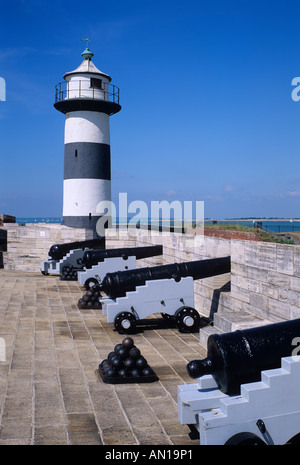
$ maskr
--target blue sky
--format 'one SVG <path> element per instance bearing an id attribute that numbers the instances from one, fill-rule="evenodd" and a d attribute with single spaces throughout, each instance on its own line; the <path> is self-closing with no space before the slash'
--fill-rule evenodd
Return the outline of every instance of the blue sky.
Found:
<path id="1" fill-rule="evenodd" d="M 127 1 L 102 2 L 91 0 L 87 3 L 64 0 L 13 0 L 2 3 L 0 18 L 0 75 L 7 82 L 6 102 L 0 101 L 0 212 L 21 217 L 62 215 L 64 133 L 64 116 L 53 108 L 55 85 L 62 80 L 63 74 L 79 66 L 84 45 L 80 39 L 88 37 L 96 66 L 112 77 L 112 82 L 120 87 L 121 112 L 111 117 L 112 195 L 116 203 L 120 192 L 128 192 L 128 201 L 175 200 L 205 201 L 205 217 L 225 218 L 236 217 L 300 217 L 300 103 L 292 100 L 292 79 L 300 75 L 300 1 L 238 0 L 175 0 Z"/>

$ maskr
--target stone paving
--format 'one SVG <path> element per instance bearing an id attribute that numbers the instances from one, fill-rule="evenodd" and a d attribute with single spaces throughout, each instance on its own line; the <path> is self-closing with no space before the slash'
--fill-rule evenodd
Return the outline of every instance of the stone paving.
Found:
<path id="1" fill-rule="evenodd" d="M 39 273 L 2 270 L 0 272 L 0 336 L 5 342 L 5 359 L 1 356 L 0 367 L 0 445 L 148 445 L 198 445 L 200 440 L 191 438 L 189 428 L 180 424 L 178 420 L 177 397 L 177 385 L 192 382 L 186 371 L 186 363 L 193 359 L 206 357 L 199 343 L 199 334 L 182 334 L 175 328 L 163 328 L 156 325 L 155 314 L 151 319 L 152 326 L 144 326 L 133 338 L 135 343 L 156 373 L 160 380 L 153 383 L 125 384 L 105 384 L 98 374 L 98 365 L 124 337 L 114 330 L 113 325 L 108 323 L 100 310 L 78 310 L 77 301 L 85 292 L 78 282 L 62 281 L 57 276 L 44 276 Z"/>

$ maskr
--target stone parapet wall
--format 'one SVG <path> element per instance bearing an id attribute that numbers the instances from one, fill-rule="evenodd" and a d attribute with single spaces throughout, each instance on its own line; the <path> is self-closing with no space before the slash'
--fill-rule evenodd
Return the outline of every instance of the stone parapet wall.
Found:
<path id="1" fill-rule="evenodd" d="M 232 241 L 231 249 L 232 253 L 231 294 L 231 299 L 234 304 L 233 308 L 237 310 L 239 308 L 250 312 L 262 318 L 277 321 L 300 318 L 300 246 L 260 242 L 260 243 L 245 242 L 241 244 L 237 241 Z"/>
<path id="2" fill-rule="evenodd" d="M 31 271 L 40 271 L 41 267 L 41 262 L 48 258 L 48 251 L 53 244 L 71 242 L 91 239 L 91 231 L 84 229 L 72 228 L 59 224 L 51 223 L 38 223 L 22 225 L 17 223 L 4 223 L 3 229 L 7 230 L 7 252 L 3 252 L 3 263 L 4 269 L 10 270 Z"/>

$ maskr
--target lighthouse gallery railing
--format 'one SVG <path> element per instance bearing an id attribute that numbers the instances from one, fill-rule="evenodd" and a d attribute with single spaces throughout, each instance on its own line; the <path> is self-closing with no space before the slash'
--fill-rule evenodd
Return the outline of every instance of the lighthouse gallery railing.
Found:
<path id="1" fill-rule="evenodd" d="M 77 81 L 72 80 L 72 88 L 69 87 L 67 82 L 61 82 L 55 86 L 55 103 L 61 101 L 68 99 L 81 98 L 86 99 L 101 100 L 110 101 L 114 103 L 119 104 L 119 88 L 112 84 L 105 83 L 102 89 L 91 87 L 86 87 L 86 81 L 79 80 Z"/>

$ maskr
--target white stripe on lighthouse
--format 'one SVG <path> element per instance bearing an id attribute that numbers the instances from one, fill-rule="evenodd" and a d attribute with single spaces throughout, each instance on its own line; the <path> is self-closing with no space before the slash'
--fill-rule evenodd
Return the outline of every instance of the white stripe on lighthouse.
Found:
<path id="1" fill-rule="evenodd" d="M 66 114 L 65 125 L 65 138 L 64 143 L 85 142 L 93 142 L 106 144 L 110 145 L 110 133 L 109 116 L 105 113 L 89 111 L 75 111 Z"/>
<path id="2" fill-rule="evenodd" d="M 93 216 L 100 216 L 96 211 L 97 204 L 102 201 L 111 199 L 111 181 L 103 179 L 92 179 L 82 178 L 80 179 L 68 179 L 64 180 L 63 212 L 63 216 L 89 216 L 90 214 Z"/>

